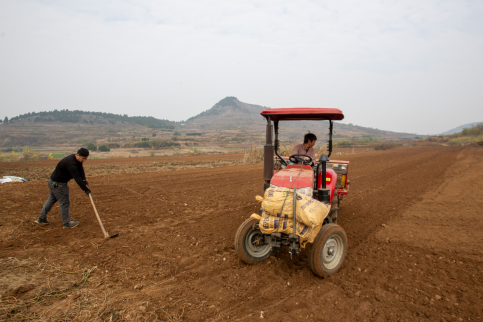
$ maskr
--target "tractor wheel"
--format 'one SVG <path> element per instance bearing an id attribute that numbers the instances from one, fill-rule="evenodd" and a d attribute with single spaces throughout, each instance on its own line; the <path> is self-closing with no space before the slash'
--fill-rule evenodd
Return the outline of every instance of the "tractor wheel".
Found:
<path id="1" fill-rule="evenodd" d="M 334 193 L 333 199 L 331 205 L 331 209 L 329 213 L 330 217 L 331 217 L 332 223 L 337 224 L 338 217 L 339 199 L 338 194 L 336 193 Z"/>
<path id="2" fill-rule="evenodd" d="M 343 228 L 335 224 L 327 224 L 322 227 L 313 244 L 309 256 L 309 265 L 314 274 L 320 277 L 322 277 L 336 273 L 341 267 L 347 252 L 347 239 L 346 234 Z"/>
<path id="3" fill-rule="evenodd" d="M 261 244 L 260 240 L 263 234 L 258 226 L 258 219 L 249 218 L 244 222 L 242 223 L 237 232 L 235 239 L 235 248 L 239 256 L 242 261 L 248 264 L 255 264 L 261 262 L 265 260 L 271 256 L 271 245 L 262 243 Z"/>

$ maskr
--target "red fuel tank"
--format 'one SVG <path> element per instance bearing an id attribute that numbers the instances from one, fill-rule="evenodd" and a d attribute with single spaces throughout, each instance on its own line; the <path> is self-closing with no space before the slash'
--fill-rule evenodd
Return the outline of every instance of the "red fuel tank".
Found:
<path id="1" fill-rule="evenodd" d="M 285 168 L 279 171 L 273 176 L 270 183 L 274 185 L 280 187 L 289 188 L 300 188 L 313 187 L 314 183 L 314 172 L 310 166 L 305 166 L 301 169 L 302 165 L 290 165 Z"/>

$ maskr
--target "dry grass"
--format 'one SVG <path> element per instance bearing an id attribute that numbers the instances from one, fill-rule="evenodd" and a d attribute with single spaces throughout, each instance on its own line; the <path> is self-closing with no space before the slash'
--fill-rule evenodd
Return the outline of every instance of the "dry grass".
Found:
<path id="1" fill-rule="evenodd" d="M 135 163 L 123 165 L 111 165 L 87 166 L 85 169 L 89 176 L 108 175 L 149 172 L 174 171 L 201 168 L 210 168 L 234 165 L 242 163 L 246 161 L 236 160 L 217 160 L 215 161 L 186 161 L 164 162 L 142 163 Z M 28 181 L 44 180 L 48 180 L 53 170 L 53 167 L 41 167 L 37 168 L 4 168 L 0 169 L 0 177 L 4 175 L 10 175 L 22 177 Z M 262 151 L 262 161 L 263 159 L 263 149 Z"/>
<path id="2" fill-rule="evenodd" d="M 264 156 L 264 150 L 259 148 L 252 147 L 252 148 L 245 150 L 243 162 L 246 163 L 258 163 L 263 162 Z M 278 152 L 282 157 L 288 157 L 293 154 L 294 146 L 293 144 L 279 147 Z M 320 148 L 315 150 L 316 155 L 320 155 L 323 154 L 327 155 L 328 151 L 326 146 Z"/>
<path id="3" fill-rule="evenodd" d="M 0 260 L 0 278 L 4 280 L 10 280 L 9 289 L 0 299 L 0 321 L 145 321 L 178 321 L 182 319 L 185 304 L 180 308 L 170 307 L 168 312 L 168 307 L 158 307 L 149 301 L 131 298 L 131 302 L 126 302 L 125 295 L 119 293 L 108 284 L 107 274 L 100 274 L 96 266 L 89 268 L 66 269 L 59 264 L 29 259 L 20 260 L 12 257 Z M 18 280 L 19 276 L 28 276 L 27 280 Z"/>
<path id="4" fill-rule="evenodd" d="M 293 144 L 291 145 L 283 146 L 279 147 L 279 149 L 278 151 L 281 156 L 288 157 L 293 154 L 294 146 Z"/>
<path id="5" fill-rule="evenodd" d="M 315 150 L 315 152 L 316 156 L 325 155 L 329 154 L 328 153 L 328 149 L 327 146 L 322 146 L 324 147 L 321 147 Z"/>
<path id="6" fill-rule="evenodd" d="M 265 150 L 254 147 L 249 148 L 251 149 L 246 149 L 244 154 L 243 163 L 258 163 L 263 162 L 264 156 L 264 151 Z"/>

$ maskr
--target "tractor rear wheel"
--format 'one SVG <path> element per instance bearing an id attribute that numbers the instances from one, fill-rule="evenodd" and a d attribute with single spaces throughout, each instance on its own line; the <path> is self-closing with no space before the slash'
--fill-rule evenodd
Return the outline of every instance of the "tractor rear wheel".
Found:
<path id="1" fill-rule="evenodd" d="M 237 232 L 235 239 L 235 248 L 241 260 L 248 264 L 255 264 L 265 260 L 271 256 L 271 245 L 263 243 L 263 234 L 258 226 L 259 220 L 250 217 L 249 219 L 242 223 Z"/>
<path id="2" fill-rule="evenodd" d="M 343 228 L 335 224 L 325 224 L 322 228 L 314 241 L 312 248 L 309 254 L 309 265 L 314 274 L 320 277 L 322 277 L 336 273 L 341 267 L 347 252 L 347 239 L 346 234 Z"/>

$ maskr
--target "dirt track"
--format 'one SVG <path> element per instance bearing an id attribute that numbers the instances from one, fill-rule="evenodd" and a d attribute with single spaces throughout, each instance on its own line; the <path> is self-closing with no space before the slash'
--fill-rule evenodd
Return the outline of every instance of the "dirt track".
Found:
<path id="1" fill-rule="evenodd" d="M 0 185 L 2 207 L 0 233 L 0 294 L 4 293 L 0 306 L 1 319 L 20 320 L 24 317 L 59 320 L 133 320 L 194 321 L 251 320 L 262 316 L 269 321 L 411 321 L 422 320 L 447 321 L 480 320 L 482 315 L 483 245 L 483 188 L 483 150 L 442 147 L 423 147 L 334 157 L 351 161 L 349 178 L 351 182 L 349 195 L 342 201 L 339 223 L 348 232 L 349 252 L 342 270 L 326 279 L 316 278 L 298 257 L 291 261 L 286 252 L 256 266 L 247 266 L 238 259 L 233 248 L 235 232 L 240 224 L 260 207 L 253 197 L 262 192 L 262 164 L 179 171 L 88 177 L 98 209 L 109 233 L 120 233 L 117 239 L 104 241 L 89 200 L 75 184 L 71 184 L 71 214 L 82 223 L 76 229 L 62 230 L 58 206 L 52 209 L 49 226 L 39 227 L 33 223 L 48 195 L 46 181 Z"/>

